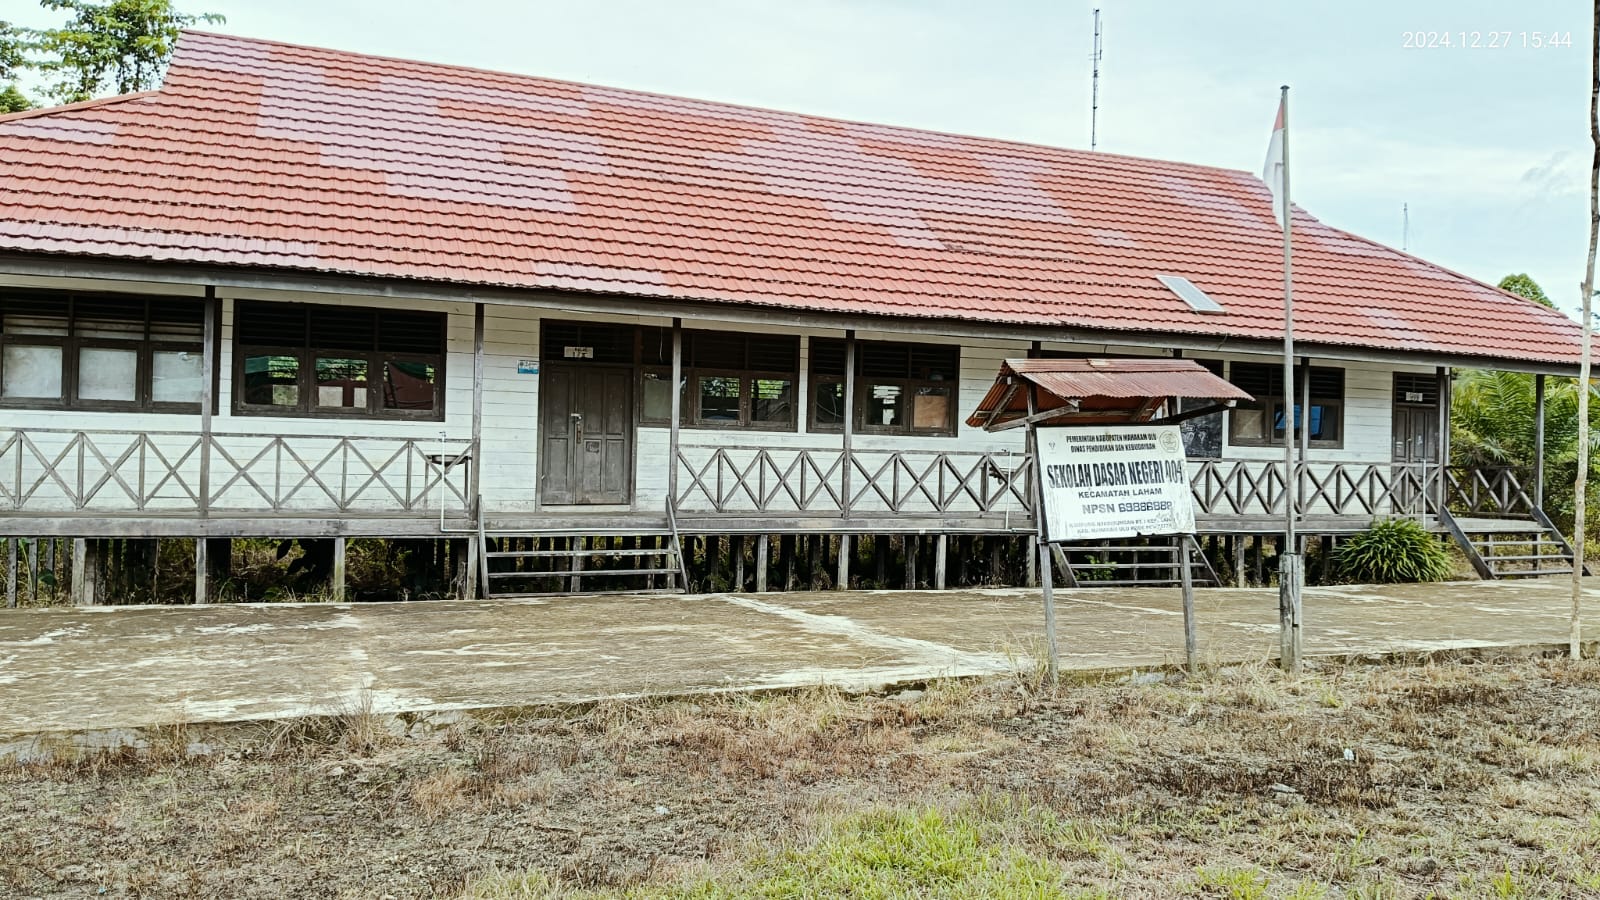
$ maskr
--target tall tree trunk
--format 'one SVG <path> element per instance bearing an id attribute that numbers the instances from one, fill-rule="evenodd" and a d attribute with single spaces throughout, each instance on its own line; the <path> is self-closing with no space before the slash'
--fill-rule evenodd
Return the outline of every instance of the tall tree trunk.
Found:
<path id="1" fill-rule="evenodd" d="M 1590 127 L 1593 150 L 1590 193 L 1591 220 L 1587 262 L 1582 289 L 1582 311 L 1583 341 L 1578 388 L 1578 467 L 1575 485 L 1574 510 L 1574 555 L 1571 616 L 1569 632 L 1569 654 L 1574 660 L 1581 657 L 1581 603 L 1586 531 L 1585 527 L 1586 485 L 1589 466 L 1588 406 L 1592 325 L 1591 315 L 1597 245 L 1600 241 L 1600 0 L 1594 6 L 1592 46 Z"/>

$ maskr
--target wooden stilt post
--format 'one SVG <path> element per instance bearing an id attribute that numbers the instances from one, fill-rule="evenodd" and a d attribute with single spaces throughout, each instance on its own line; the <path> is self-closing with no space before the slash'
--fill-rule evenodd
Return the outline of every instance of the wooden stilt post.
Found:
<path id="1" fill-rule="evenodd" d="M 989 545 L 990 557 L 990 585 L 995 586 L 1002 586 L 1005 582 L 1003 559 L 1004 549 L 1004 539 L 994 535 L 985 536 L 985 541 Z"/>
<path id="2" fill-rule="evenodd" d="M 194 561 L 195 573 L 192 602 L 197 605 L 206 604 L 211 596 L 210 576 L 211 570 L 208 542 L 205 537 L 196 537 L 194 544 Z"/>
<path id="3" fill-rule="evenodd" d="M 730 550 L 734 560 L 733 571 L 732 590 L 741 593 L 744 589 L 746 575 L 745 558 L 745 539 L 743 535 L 735 535 L 730 538 L 732 545 Z"/>
<path id="4" fill-rule="evenodd" d="M 838 539 L 837 566 L 835 585 L 836 590 L 848 590 L 850 583 L 850 566 L 852 543 L 851 534 L 839 534 Z"/>
<path id="5" fill-rule="evenodd" d="M 917 558 L 920 536 L 908 534 L 903 539 L 904 585 L 905 590 L 914 590 L 918 587 Z"/>
<path id="6" fill-rule="evenodd" d="M 1184 620 L 1186 664 L 1191 675 L 1198 673 L 1197 640 L 1197 630 L 1194 605 L 1194 589 L 1190 561 L 1190 555 L 1192 536 L 1186 535 L 1178 535 L 1178 556 Z M 1197 545 L 1194 550 L 1199 550 Z"/>
<path id="7" fill-rule="evenodd" d="M 758 541 L 756 545 L 755 561 L 756 571 L 756 592 L 761 593 L 768 592 L 769 582 L 769 560 L 771 540 L 771 535 L 762 534 L 758 536 Z"/>
<path id="8" fill-rule="evenodd" d="M 1024 582 L 1026 587 L 1031 588 L 1040 586 L 1038 555 L 1028 551 L 1024 556 Z M 1031 538 L 1026 538 L 1024 542 L 1031 546 L 1035 541 Z"/>
<path id="9" fill-rule="evenodd" d="M 15 608 L 18 604 L 19 570 L 18 538 L 13 536 L 6 540 L 8 548 L 7 554 L 8 558 L 7 568 L 8 576 L 6 596 L 6 604 L 8 608 Z"/>
<path id="10" fill-rule="evenodd" d="M 331 581 L 331 590 L 333 601 L 340 604 L 346 600 L 346 537 L 340 536 L 333 539 L 333 563 Z"/>
<path id="11" fill-rule="evenodd" d="M 888 564 L 891 551 L 890 537 L 883 534 L 876 534 L 874 538 L 874 559 L 875 579 L 877 588 L 881 590 L 888 588 Z"/>
<path id="12" fill-rule="evenodd" d="M 38 597 L 40 569 L 39 564 L 38 539 L 34 538 L 29 540 L 27 547 L 28 571 L 28 595 L 30 603 L 37 603 Z"/>
<path id="13" fill-rule="evenodd" d="M 936 538 L 934 573 L 934 589 L 941 591 L 946 590 L 947 570 L 947 553 L 948 535 L 941 533 Z"/>
<path id="14" fill-rule="evenodd" d="M 99 604 L 100 565 L 101 549 L 98 539 L 76 538 L 73 543 L 72 580 L 72 593 L 74 605 L 85 606 L 94 606 Z"/>
<path id="15" fill-rule="evenodd" d="M 1534 483 L 1534 505 L 1543 510 L 1545 487 L 1545 453 L 1544 449 L 1545 439 L 1545 374 L 1536 374 L 1535 379 L 1535 432 L 1533 453 Z"/>

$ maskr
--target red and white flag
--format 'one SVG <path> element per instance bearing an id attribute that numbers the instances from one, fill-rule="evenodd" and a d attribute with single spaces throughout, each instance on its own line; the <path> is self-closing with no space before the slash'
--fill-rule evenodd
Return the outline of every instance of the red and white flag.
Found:
<path id="1" fill-rule="evenodd" d="M 1286 192 L 1285 125 L 1287 101 L 1285 97 L 1281 99 L 1262 172 L 1262 178 L 1272 194 L 1274 214 L 1281 228 L 1285 226 L 1286 218 L 1285 214 L 1288 203 Z"/>

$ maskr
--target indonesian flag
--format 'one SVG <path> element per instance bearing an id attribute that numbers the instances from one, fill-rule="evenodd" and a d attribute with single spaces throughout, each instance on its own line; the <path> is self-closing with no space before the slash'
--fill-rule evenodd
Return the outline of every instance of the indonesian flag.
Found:
<path id="1" fill-rule="evenodd" d="M 1272 194 L 1274 215 L 1281 228 L 1285 227 L 1285 215 L 1287 204 L 1285 185 L 1285 123 L 1287 97 L 1281 99 L 1262 172 L 1262 178 Z"/>

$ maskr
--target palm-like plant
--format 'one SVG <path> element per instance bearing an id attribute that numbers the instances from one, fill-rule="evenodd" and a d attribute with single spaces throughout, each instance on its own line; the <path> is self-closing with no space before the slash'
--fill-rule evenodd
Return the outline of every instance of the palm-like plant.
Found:
<path id="1" fill-rule="evenodd" d="M 1509 466 L 1531 472 L 1536 456 L 1537 431 L 1534 375 L 1501 371 L 1467 370 L 1458 375 L 1452 395 L 1451 454 L 1453 464 L 1476 466 Z M 1547 378 L 1546 387 L 1545 435 L 1546 511 L 1563 524 L 1570 522 L 1577 461 L 1577 397 L 1575 380 Z M 1600 446 L 1600 404 L 1594 401 L 1600 394 L 1591 385 L 1591 460 L 1600 463 L 1595 451 Z"/>

